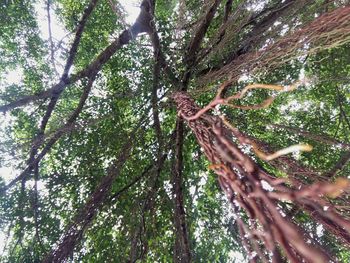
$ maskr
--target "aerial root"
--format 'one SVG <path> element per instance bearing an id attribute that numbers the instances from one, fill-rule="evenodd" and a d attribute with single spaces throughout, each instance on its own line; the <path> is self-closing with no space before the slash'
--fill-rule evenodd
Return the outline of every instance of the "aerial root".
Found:
<path id="1" fill-rule="evenodd" d="M 299 86 L 305 83 L 307 81 L 304 79 L 287 86 L 276 85 L 266 84 L 261 84 L 257 83 L 248 85 L 241 91 L 233 95 L 226 98 L 222 98 L 222 92 L 233 83 L 231 80 L 226 81 L 220 86 L 214 99 L 205 107 L 198 111 L 195 115 L 188 117 L 183 117 L 189 121 L 194 120 L 198 118 L 203 114 L 218 105 L 225 105 L 234 108 L 246 110 L 257 109 L 263 109 L 268 107 L 271 105 L 275 98 L 274 96 L 271 96 L 262 102 L 263 103 L 248 106 L 244 106 L 236 105 L 229 102 L 233 100 L 242 99 L 246 95 L 249 90 L 258 89 L 264 89 L 277 91 L 282 92 L 287 92 L 295 90 Z"/>

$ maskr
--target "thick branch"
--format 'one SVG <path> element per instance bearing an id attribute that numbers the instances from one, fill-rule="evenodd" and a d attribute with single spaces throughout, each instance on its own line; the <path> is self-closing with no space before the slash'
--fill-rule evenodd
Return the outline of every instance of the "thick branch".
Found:
<path id="1" fill-rule="evenodd" d="M 230 54 L 224 63 L 225 65 L 231 62 L 238 56 L 245 53 L 249 52 L 252 48 L 254 46 L 259 43 L 258 39 L 262 37 L 264 32 L 265 32 L 280 18 L 286 15 L 290 15 L 293 8 L 301 4 L 306 5 L 308 1 L 302 0 L 304 1 L 296 0 L 298 1 L 292 0 L 288 0 L 277 4 L 272 8 L 268 8 L 262 11 L 250 20 L 244 27 L 248 26 L 250 24 L 254 24 L 254 27 L 249 34 L 248 33 L 244 40 L 240 42 L 240 46 L 238 50 L 237 50 Z M 262 17 L 263 17 L 260 22 L 255 22 Z M 268 15 L 265 14 L 268 13 Z"/>
<path id="2" fill-rule="evenodd" d="M 310 132 L 302 130 L 298 128 L 285 126 L 286 125 L 275 124 L 270 125 L 273 127 L 284 129 L 295 133 L 305 137 L 308 138 L 330 145 L 335 146 L 341 146 L 342 148 L 350 150 L 350 144 L 346 143 L 325 135 L 320 135 L 314 134 Z"/>
<path id="3" fill-rule="evenodd" d="M 167 76 L 174 86 L 174 87 L 178 87 L 180 86 L 180 82 L 175 75 L 173 71 L 169 66 L 162 51 L 160 41 L 154 21 L 154 16 L 152 16 L 151 25 L 150 23 L 151 28 L 151 32 L 149 34 L 152 45 L 153 46 L 154 54 L 156 61 L 163 70 Z"/>
<path id="4" fill-rule="evenodd" d="M 243 138 L 235 130 L 230 127 L 225 125 L 220 118 L 205 113 L 197 118 L 187 122 L 190 128 L 191 128 L 209 161 L 212 163 L 211 168 L 216 172 L 219 177 L 219 181 L 222 188 L 228 196 L 231 203 L 235 208 L 245 210 L 247 216 L 251 221 L 259 222 L 258 229 L 255 224 L 250 224 L 251 231 L 258 233 L 263 230 L 263 235 L 259 235 L 253 236 L 256 240 L 275 256 L 279 245 L 285 253 L 286 257 L 293 262 L 298 258 L 305 258 L 306 261 L 311 261 L 315 258 L 319 259 L 319 262 L 328 262 L 330 259 L 328 254 L 314 242 L 311 247 L 305 239 L 304 230 L 293 224 L 292 220 L 283 216 L 278 208 L 278 202 L 283 196 L 289 194 L 290 200 L 304 204 L 303 198 L 311 203 L 322 207 L 324 203 L 319 196 L 319 184 L 313 187 L 317 190 L 313 192 L 307 188 L 305 191 L 309 196 L 299 197 L 297 192 L 280 183 L 276 182 L 274 176 L 270 175 L 259 166 L 255 162 L 251 157 L 242 152 L 238 145 L 232 141 L 232 137 L 235 136 L 238 142 L 243 142 L 248 138 Z M 196 114 L 200 109 L 186 93 L 179 92 L 172 95 L 177 105 L 178 110 L 183 118 L 187 120 Z M 350 229 L 350 222 L 330 211 L 325 212 L 333 222 L 339 226 L 344 226 L 344 230 L 349 233 Z M 260 182 L 264 180 L 273 186 L 273 191 L 267 191 Z M 281 262 L 282 258 L 277 258 L 276 262 Z M 324 183 L 321 188 L 328 185 Z M 348 184 L 347 180 L 344 185 Z"/>
<path id="5" fill-rule="evenodd" d="M 321 15 L 305 26 L 298 29 L 284 36 L 277 39 L 270 44 L 258 50 L 252 50 L 237 57 L 230 63 L 226 65 L 220 64 L 217 69 L 210 68 L 207 72 L 200 72 L 199 75 L 206 74 L 200 78 L 199 83 L 202 84 L 214 81 L 221 78 L 227 78 L 234 79 L 239 77 L 242 73 L 247 71 L 251 74 L 260 70 L 269 71 L 301 55 L 313 54 L 322 50 L 336 47 L 348 42 L 347 33 L 349 29 L 349 7 L 345 6 L 334 10 L 331 12 Z M 305 49 L 306 45 L 311 48 Z"/>
<path id="6" fill-rule="evenodd" d="M 45 263 L 58 262 L 62 262 L 73 253 L 75 247 L 80 241 L 84 232 L 96 216 L 107 200 L 113 183 L 118 176 L 125 163 L 128 159 L 131 152 L 133 139 L 139 127 L 138 124 L 130 134 L 129 138 L 123 146 L 120 151 L 119 157 L 115 161 L 108 169 L 107 175 L 102 180 L 93 193 L 90 198 L 75 217 L 73 221 L 67 229 L 57 247 L 50 252 L 43 261 Z"/>
<path id="7" fill-rule="evenodd" d="M 89 80 L 84 90 L 77 107 L 72 113 L 68 119 L 66 123 L 53 134 L 40 153 L 36 155 L 32 150 L 30 160 L 27 167 L 23 170 L 21 174 L 14 179 L 3 188 L 0 190 L 0 194 L 2 194 L 15 185 L 19 181 L 27 177 L 30 173 L 39 163 L 46 154 L 50 151 L 52 147 L 61 137 L 65 132 L 68 129 L 72 126 L 81 112 L 92 86 L 96 76 L 92 76 L 92 79 Z M 35 140 L 34 145 L 35 149 L 38 149 L 37 143 Z"/>
<path id="8" fill-rule="evenodd" d="M 96 5 L 98 0 L 92 0 L 89 5 L 84 11 L 83 15 L 78 25 L 75 36 L 74 40 L 70 49 L 63 73 L 60 82 L 55 85 L 50 89 L 37 94 L 24 97 L 16 101 L 6 105 L 0 107 L 0 112 L 5 112 L 14 108 L 28 104 L 30 102 L 50 97 L 52 96 L 51 100 L 41 124 L 41 130 L 44 130 L 49 119 L 55 106 L 59 96 L 67 85 L 71 83 L 68 79 L 68 73 L 73 63 L 81 38 L 83 32 L 88 18 L 91 14 Z"/>
<path id="9" fill-rule="evenodd" d="M 78 49 L 82 34 L 85 28 L 86 23 L 88 18 L 91 14 L 96 5 L 98 0 L 92 0 L 89 4 L 89 6 L 85 9 L 82 17 L 78 25 L 73 43 L 69 52 L 68 58 L 66 63 L 62 77 L 62 79 L 66 79 L 68 75 L 68 73 L 72 65 Z"/>
<path id="10" fill-rule="evenodd" d="M 160 66 L 158 61 L 159 59 L 159 50 L 154 49 L 154 57 L 155 59 L 153 67 L 153 85 L 152 89 L 151 100 L 153 116 L 153 124 L 156 135 L 157 137 L 159 150 L 162 146 L 163 145 L 162 140 L 162 132 L 159 118 L 158 99 L 158 92 L 160 77 Z"/>
<path id="11" fill-rule="evenodd" d="M 61 93 L 68 84 L 84 77 L 89 76 L 90 78 L 88 85 L 84 91 L 77 108 L 72 114 L 66 123 L 64 128 L 71 126 L 79 115 L 84 105 L 90 91 L 96 75 L 101 68 L 103 64 L 107 62 L 110 57 L 120 48 L 127 43 L 140 32 L 146 31 L 147 32 L 151 32 L 150 25 L 150 7 L 147 0 L 142 2 L 140 15 L 130 30 L 125 30 L 116 41 L 111 44 L 105 51 L 101 53 L 93 63 L 84 70 L 69 79 L 65 78 L 73 61 L 86 20 L 88 16 L 91 12 L 97 0 L 93 0 L 84 13 L 81 24 L 79 24 L 75 40 L 73 43 L 69 57 L 65 68 L 65 72 L 62 77 L 60 82 L 51 89 L 50 92 L 45 91 L 45 95 L 52 95 L 49 105 L 41 123 L 39 134 L 36 139 L 31 151 L 27 167 L 20 175 L 10 182 L 7 186 L 0 190 L 1 193 L 13 186 L 20 180 L 24 179 L 33 168 L 38 165 L 40 161 L 64 133 L 64 129 L 59 129 L 46 145 L 39 155 L 35 158 L 37 154 L 37 150 L 41 145 L 42 140 L 41 139 L 48 121 Z"/>
<path id="12" fill-rule="evenodd" d="M 244 32 L 248 26 L 253 25 L 253 28 L 243 38 L 240 42 L 239 46 L 233 50 L 218 63 L 217 64 L 218 66 L 208 68 L 199 73 L 201 75 L 207 73 L 209 70 L 212 71 L 218 70 L 222 67 L 230 63 L 235 60 L 239 56 L 247 53 L 257 46 L 264 40 L 263 36 L 266 31 L 273 26 L 274 23 L 280 18 L 286 15 L 290 15 L 293 9 L 301 7 L 299 6 L 304 6 L 311 1 L 289 0 L 283 2 L 278 1 L 274 6 L 266 8 L 252 16 L 247 23 L 242 24 L 239 31 Z M 212 48 L 210 48 L 207 52 L 200 57 L 206 56 L 210 52 Z M 221 41 L 223 36 L 222 37 L 220 33 L 219 41 L 216 42 L 217 45 Z"/>
<path id="13" fill-rule="evenodd" d="M 67 86 L 74 83 L 83 78 L 91 76 L 94 72 L 98 72 L 103 66 L 115 53 L 118 50 L 123 46 L 127 44 L 132 40 L 136 38 L 139 33 L 146 32 L 150 32 L 150 28 L 149 25 L 145 26 L 142 22 L 148 22 L 149 24 L 150 19 L 149 14 L 147 14 L 146 10 L 150 10 L 145 7 L 141 7 L 141 12 L 135 23 L 130 28 L 123 31 L 118 38 L 107 47 L 104 51 L 99 54 L 95 60 L 90 63 L 87 67 L 79 72 L 61 80 L 51 88 L 33 95 L 26 96 L 22 98 L 10 103 L 6 105 L 0 106 L 0 112 L 6 112 L 13 109 L 17 107 L 23 106 L 31 102 L 34 102 L 40 99 L 43 99 L 51 97 L 61 93 Z M 142 3 L 149 1 L 145 0 Z"/>
<path id="14" fill-rule="evenodd" d="M 202 21 L 200 25 L 199 25 L 190 42 L 185 56 L 185 61 L 187 65 L 192 66 L 195 61 L 195 58 L 198 51 L 206 33 L 213 19 L 221 0 L 214 0 L 214 1 L 207 11 L 205 15 L 202 19 Z"/>
<path id="15" fill-rule="evenodd" d="M 83 15 L 78 25 L 74 39 L 71 47 L 69 53 L 63 73 L 61 79 L 63 82 L 67 79 L 69 71 L 73 64 L 78 48 L 88 18 L 91 14 L 96 5 L 98 0 L 92 0 L 89 5 L 84 11 Z M 44 134 L 45 129 L 55 107 L 60 95 L 64 91 L 65 86 L 57 86 L 61 87 L 53 91 L 51 99 L 44 116 L 42 120 L 38 137 Z"/>
<path id="16" fill-rule="evenodd" d="M 184 132 L 184 124 L 182 119 L 178 118 L 176 127 L 175 156 L 175 163 L 172 174 L 173 178 L 173 187 L 175 207 L 174 215 L 174 219 L 176 235 L 176 239 L 174 257 L 174 262 L 184 262 L 186 263 L 191 262 L 191 256 L 189 239 L 185 213 L 183 191 L 182 185 L 183 183 L 182 172 L 183 174 L 183 154 Z"/>
<path id="17" fill-rule="evenodd" d="M 228 21 L 229 16 L 231 12 L 233 1 L 234 0 L 227 0 L 225 5 L 224 16 L 224 23 Z"/>
<path id="18" fill-rule="evenodd" d="M 350 160 L 350 151 L 349 151 L 342 153 L 342 154 L 340 158 L 337 163 L 333 166 L 334 167 L 322 176 L 327 177 L 329 178 L 333 177 L 339 172 L 343 169 Z"/>

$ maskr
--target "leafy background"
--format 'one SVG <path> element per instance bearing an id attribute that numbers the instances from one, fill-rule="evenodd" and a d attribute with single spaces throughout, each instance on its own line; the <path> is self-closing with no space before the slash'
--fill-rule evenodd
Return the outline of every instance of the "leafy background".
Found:
<path id="1" fill-rule="evenodd" d="M 142 118 L 144 122 L 132 139 L 132 152 L 112 186 L 110 197 L 104 204 L 70 257 L 71 262 L 129 262 L 135 253 L 137 259 L 146 262 L 170 262 L 174 260 L 176 233 L 174 222 L 174 179 L 172 173 L 175 156 L 175 143 L 171 135 L 175 127 L 177 115 L 175 107 L 168 95 L 177 89 L 165 74 L 160 75 L 157 100 L 164 144 L 159 147 L 152 117 L 152 94 L 154 57 L 149 35 L 141 34 L 137 39 L 117 51 L 100 70 L 82 111 L 71 130 L 66 131 L 40 163 L 39 179 L 31 175 L 0 196 L 0 227 L 6 238 L 1 258 L 2 262 L 38 262 L 49 252 L 105 175 L 107 169 L 119 154 L 131 131 Z M 249 111 L 220 107 L 231 123 L 242 131 L 278 149 L 302 142 L 311 144 L 314 148 L 311 153 L 293 154 L 297 161 L 315 171 L 320 177 L 303 177 L 306 182 L 311 183 L 325 177 L 332 181 L 338 177 L 348 177 L 350 170 L 348 163 L 350 133 L 350 60 L 349 43 L 344 45 L 296 58 L 270 71 L 245 72 L 227 94 L 233 94 L 251 82 L 288 85 L 305 76 L 310 82 L 294 91 L 280 94 L 269 108 Z M 62 41 L 53 37 L 53 45 L 41 34 L 38 20 L 37 3 L 45 6 L 48 2 L 8 0 L 0 4 L 0 58 L 1 105 L 6 105 L 24 96 L 34 94 L 49 88 L 59 80 L 62 64 L 67 58 L 78 22 L 89 1 L 53 0 L 49 2 L 51 15 L 57 17 L 59 24 L 68 34 Z M 215 175 L 207 168 L 210 164 L 203 155 L 193 135 L 186 127 L 183 152 L 183 176 L 182 181 L 183 201 L 193 262 L 241 262 L 248 259 L 240 240 L 234 214 L 219 187 Z M 225 1 L 222 2 L 201 44 L 201 52 L 209 48 L 209 53 L 193 68 L 188 90 L 200 106 L 205 106 L 216 94 L 215 90 L 221 80 L 208 81 L 204 86 L 200 81 L 204 71 L 221 67 L 234 50 L 238 50 L 264 17 L 263 11 L 277 5 L 279 1 L 238 1 L 232 1 L 232 12 L 242 6 L 240 17 L 229 26 L 221 47 L 214 44 L 224 19 Z M 184 62 L 187 48 L 195 30 L 211 1 L 163 1 L 156 2 L 155 21 L 164 57 L 178 79 L 189 69 Z M 13 167 L 11 179 L 26 168 L 33 140 L 39 132 L 41 119 L 47 108 L 48 100 L 41 100 L 2 114 L 0 163 L 2 168 Z M 71 72 L 75 73 L 83 69 L 103 51 L 107 45 L 125 29 L 121 6 L 116 5 L 122 13 L 116 15 L 108 1 L 99 1 L 86 23 Z M 82 90 L 88 82 L 83 78 L 64 89 L 46 128 L 45 134 L 51 135 L 66 122 L 69 115 L 78 105 Z M 350 262 L 350 253 L 338 238 L 329 234 L 306 214 L 298 210 L 291 218 L 304 228 L 342 262 Z M 346 1 L 310 1 L 302 11 L 283 14 L 275 20 L 283 24 L 287 32 L 292 31 L 323 13 L 346 4 Z M 261 39 L 250 44 L 249 49 L 254 50 L 279 37 L 282 29 L 275 23 L 261 35 Z M 238 102 L 244 105 L 260 102 L 272 92 L 257 89 Z M 349 218 L 348 195 L 344 195 L 340 200 L 334 200 L 344 217 Z M 159 151 L 168 155 L 161 170 L 146 168 L 157 160 Z M 235 34 L 234 29 L 247 16 L 257 16 L 256 21 Z M 344 165 L 331 176 L 327 175 L 337 164 L 342 157 L 346 160 Z M 10 83 L 8 75 L 15 71 L 22 80 L 17 83 Z M 257 160 L 266 170 L 285 176 L 267 163 Z M 123 188 L 140 176 L 139 180 L 121 192 Z M 0 183 L 4 187 L 9 181 L 2 176 Z M 54 48 L 55 61 L 51 59 Z"/>

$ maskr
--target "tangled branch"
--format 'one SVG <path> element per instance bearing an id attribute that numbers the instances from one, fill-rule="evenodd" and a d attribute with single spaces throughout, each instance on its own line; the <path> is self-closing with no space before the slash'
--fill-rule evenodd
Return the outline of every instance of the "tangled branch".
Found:
<path id="1" fill-rule="evenodd" d="M 242 152 L 233 139 L 236 138 L 240 144 L 250 142 L 237 128 L 227 126 L 221 118 L 207 114 L 207 110 L 198 114 L 201 110 L 185 92 L 177 92 L 173 96 L 181 116 L 187 120 L 188 126 L 192 129 L 208 160 L 213 164 L 209 167 L 218 175 L 218 179 L 222 189 L 225 193 L 237 214 L 245 214 L 248 218 L 248 222 L 240 225 L 241 239 L 252 259 L 259 253 L 268 261 L 281 262 L 284 256 L 292 262 L 299 262 L 303 259 L 310 262 L 328 262 L 332 260 L 330 255 L 323 248 L 318 246 L 317 241 L 310 237 L 311 245 L 306 239 L 306 232 L 295 224 L 291 218 L 286 216 L 279 204 L 284 200 L 290 200 L 299 208 L 311 214 L 316 221 L 322 224 L 334 234 L 342 230 L 346 233 L 344 240 L 350 233 L 350 222 L 333 209 L 333 207 L 324 197 L 336 198 L 345 192 L 350 190 L 350 181 L 344 178 L 339 179 L 334 183 L 316 183 L 310 186 L 301 184 L 297 188 L 292 185 L 288 186 L 284 181 L 265 171 L 248 155 Z M 268 184 L 271 189 L 264 188 L 264 182 Z M 303 145 L 306 150 L 311 149 Z M 242 93 L 234 96 L 239 97 Z M 282 257 L 281 249 L 284 253 Z"/>
<path id="2" fill-rule="evenodd" d="M 226 98 L 221 97 L 224 90 L 232 84 L 232 79 L 223 83 L 219 88 L 217 94 L 213 100 L 206 106 L 198 111 L 194 116 L 188 117 L 183 117 L 188 121 L 194 120 L 198 118 L 203 114 L 218 105 L 225 105 L 234 108 L 242 109 L 246 110 L 253 109 L 259 109 L 266 108 L 271 105 L 275 98 L 272 96 L 267 99 L 260 104 L 249 106 L 243 106 L 235 105 L 230 103 L 231 100 L 242 99 L 246 95 L 249 90 L 258 89 L 265 89 L 279 91 L 284 91 L 286 92 L 295 90 L 298 86 L 303 84 L 306 82 L 305 80 L 299 81 L 291 85 L 285 87 L 277 85 L 263 84 L 251 84 L 246 86 L 242 91 L 235 94 Z"/>
<path id="3" fill-rule="evenodd" d="M 310 54 L 314 54 L 322 50 L 337 47 L 350 41 L 350 5 L 336 9 L 331 12 L 323 14 L 304 27 L 293 32 L 270 43 L 258 50 L 245 53 L 237 57 L 230 63 L 221 67 L 220 69 L 211 71 L 202 77 L 198 83 L 202 85 L 229 76 L 229 79 L 237 79 L 244 71 L 248 71 L 252 73 L 263 70 L 266 71 L 274 69 L 298 57 Z"/>

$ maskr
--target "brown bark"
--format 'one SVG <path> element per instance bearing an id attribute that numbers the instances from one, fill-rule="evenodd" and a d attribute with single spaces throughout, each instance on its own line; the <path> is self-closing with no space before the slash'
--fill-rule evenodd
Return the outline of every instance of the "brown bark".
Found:
<path id="1" fill-rule="evenodd" d="M 312 219 L 325 227 L 330 233 L 339 238 L 342 243 L 350 248 L 350 225 L 348 221 L 340 215 L 332 203 L 326 199 L 323 199 L 316 195 L 313 200 L 309 200 L 302 198 L 294 200 L 294 202 L 298 208 L 304 210 Z M 286 173 L 292 186 L 296 189 L 310 189 L 313 187 L 318 187 L 322 188 L 322 184 L 326 186 L 326 178 L 313 170 L 299 163 L 293 158 L 286 156 L 282 156 L 268 162 L 268 163 L 277 169 Z M 246 140 L 247 142 L 252 141 L 265 153 L 270 154 L 274 152 L 274 149 L 269 145 L 259 140 L 253 139 L 238 131 L 240 136 Z M 311 182 L 318 182 L 311 185 L 308 184 Z M 328 211 L 323 211 L 325 206 Z M 344 229 L 349 229 L 345 231 Z"/>
<path id="2" fill-rule="evenodd" d="M 119 174 L 122 167 L 126 159 L 124 157 L 119 159 L 120 163 L 115 166 L 110 167 L 107 176 L 103 178 L 102 182 L 99 185 L 94 192 L 91 197 L 80 211 L 66 231 L 57 247 L 50 252 L 42 262 L 48 263 L 55 262 L 64 262 L 64 260 L 73 254 L 75 247 L 81 239 L 85 230 L 93 220 L 98 212 L 100 207 L 102 207 L 109 193 L 112 184 Z M 124 154 L 127 156 L 127 153 Z"/>
<path id="3" fill-rule="evenodd" d="M 214 17 L 219 5 L 222 0 L 214 0 L 206 12 L 199 25 L 198 25 L 188 46 L 184 57 L 184 61 L 186 65 L 186 69 L 183 75 L 182 84 L 179 89 L 186 92 L 189 81 L 191 77 L 193 67 L 198 63 L 196 62 L 197 54 L 200 48 L 201 44 L 210 25 Z"/>
<path id="4" fill-rule="evenodd" d="M 342 154 L 339 159 L 337 163 L 333 166 L 334 167 L 322 176 L 330 178 L 335 176 L 339 172 L 349 163 L 350 159 L 350 151 L 349 151 L 342 153 Z"/>
<path id="5" fill-rule="evenodd" d="M 238 47 L 235 48 L 219 62 L 216 66 L 204 69 L 199 73 L 200 75 L 205 74 L 209 71 L 215 71 L 235 60 L 239 56 L 248 52 L 254 48 L 259 46 L 266 38 L 264 35 L 267 31 L 279 19 L 285 16 L 290 15 L 297 10 L 313 1 L 292 0 L 288 0 L 283 2 L 279 1 L 272 6 L 268 6 L 259 12 L 242 19 L 243 18 L 234 18 L 242 20 L 240 24 L 239 28 L 235 28 L 235 33 L 238 34 L 244 31 L 248 31 L 248 32 L 239 43 Z M 225 13 L 223 26 L 219 30 L 217 38 L 214 45 L 210 47 L 201 55 L 201 60 L 212 51 L 212 49 L 216 46 L 223 40 L 227 30 L 228 24 L 230 22 L 230 18 L 226 17 L 226 13 Z M 235 15 L 238 16 L 244 11 L 239 9 L 245 4 L 243 2 L 239 8 L 235 11 Z M 230 4 L 228 0 L 226 5 Z M 252 29 L 248 29 L 251 25 Z"/>
<path id="6" fill-rule="evenodd" d="M 227 0 L 225 5 L 224 18 L 224 23 L 227 22 L 228 19 L 231 12 L 233 1 L 234 0 Z"/>
<path id="7" fill-rule="evenodd" d="M 174 262 L 179 262 L 186 263 L 191 262 L 191 256 L 189 238 L 186 220 L 185 210 L 184 206 L 183 185 L 183 154 L 184 132 L 184 125 L 183 120 L 177 119 L 176 129 L 175 150 L 175 162 L 172 173 L 173 192 L 175 205 L 174 210 L 174 221 L 175 233 L 174 256 Z"/>
<path id="8" fill-rule="evenodd" d="M 196 55 L 199 49 L 205 35 L 213 19 L 221 0 L 214 0 L 213 2 L 202 19 L 202 21 L 197 28 L 193 35 L 193 37 L 190 42 L 185 56 L 185 61 L 187 65 L 191 66 L 195 61 Z"/>
<path id="9" fill-rule="evenodd" d="M 34 140 L 27 167 L 14 179 L 7 185 L 0 190 L 0 194 L 5 192 L 19 181 L 25 179 L 28 175 L 39 163 L 44 156 L 49 152 L 52 147 L 64 133 L 62 129 L 58 129 L 57 131 L 46 144 L 41 152 L 37 155 L 37 151 L 41 145 L 46 126 L 50 118 L 61 93 L 70 84 L 85 77 L 89 78 L 88 84 L 84 90 L 77 109 L 72 113 L 64 127 L 68 127 L 72 125 L 78 117 L 84 105 L 96 76 L 102 67 L 110 58 L 114 53 L 124 45 L 135 38 L 139 33 L 144 32 L 152 33 L 154 28 L 150 25 L 151 17 L 151 7 L 148 0 L 144 0 L 141 5 L 141 11 L 135 23 L 128 29 L 123 31 L 119 37 L 109 46 L 89 65 L 85 69 L 70 77 L 67 76 L 68 72 L 72 65 L 86 21 L 96 4 L 98 0 L 93 0 L 84 12 L 82 19 L 78 26 L 77 32 L 68 57 L 64 72 L 59 83 L 55 85 L 50 89 L 36 95 L 28 96 L 9 104 L 0 107 L 0 111 L 5 112 L 16 107 L 24 105 L 35 100 L 52 97 L 41 123 L 39 134 Z"/>
<path id="10" fill-rule="evenodd" d="M 100 53 L 94 61 L 93 61 L 84 69 L 75 74 L 73 74 L 69 77 L 61 78 L 61 80 L 51 88 L 33 95 L 26 96 L 17 100 L 6 105 L 0 106 L 0 112 L 6 112 L 15 108 L 29 104 L 30 102 L 34 102 L 38 100 L 53 97 L 57 97 L 57 95 L 61 94 L 64 89 L 71 84 L 77 82 L 77 81 L 90 76 L 94 73 L 99 71 L 103 66 L 115 53 L 118 50 L 123 46 L 127 44 L 132 40 L 136 38 L 139 33 L 144 32 L 150 32 L 150 28 L 149 24 L 146 26 L 141 23 L 145 21 L 149 21 L 150 17 L 145 10 L 149 10 L 145 5 L 141 5 L 141 11 L 139 16 L 134 24 L 130 28 L 123 31 L 115 41 L 114 41 Z M 72 60 L 75 56 L 68 56 Z M 148 1 L 149 0 L 144 0 L 143 3 Z M 67 68 L 69 64 L 67 62 L 66 66 Z"/>
<path id="11" fill-rule="evenodd" d="M 278 19 L 284 16 L 291 15 L 293 10 L 307 5 L 313 1 L 297 0 L 288 0 L 277 4 L 271 8 L 268 8 L 262 11 L 250 20 L 245 26 L 245 27 L 252 24 L 254 26 L 250 33 L 246 35 L 244 40 L 240 42 L 240 47 L 229 55 L 223 62 L 223 65 L 229 64 L 236 58 L 240 55 L 244 54 L 250 51 L 254 46 L 258 46 L 264 39 L 263 33 L 267 31 Z M 260 21 L 256 21 L 260 19 Z"/>
<path id="12" fill-rule="evenodd" d="M 116 160 L 108 169 L 107 174 L 102 180 L 86 203 L 77 214 L 70 225 L 68 226 L 57 247 L 51 250 L 42 262 L 46 263 L 57 262 L 64 262 L 67 258 L 73 254 L 75 247 L 83 237 L 83 234 L 107 200 L 113 183 L 119 175 L 124 164 L 127 160 L 130 154 L 132 146 L 132 139 L 139 127 L 138 125 L 130 135 L 128 140 L 123 146 L 120 151 L 119 157 Z"/>
<path id="13" fill-rule="evenodd" d="M 259 70 L 272 70 L 301 55 L 313 54 L 321 50 L 341 45 L 347 42 L 347 33 L 349 30 L 349 11 L 350 7 L 347 6 L 336 9 L 331 12 L 321 15 L 308 24 L 282 37 L 275 39 L 275 41 L 265 47 L 255 51 L 245 52 L 238 56 L 234 56 L 234 58 L 231 62 L 224 65 L 221 64 L 217 69 L 209 68 L 198 74 L 201 75 L 200 84 L 206 83 L 230 76 L 230 79 L 237 79 L 243 72 L 247 72 L 253 73 Z M 305 45 L 309 45 L 310 49 L 304 50 Z"/>
<path id="14" fill-rule="evenodd" d="M 91 89 L 95 79 L 95 74 L 89 80 L 81 96 L 79 103 L 77 107 L 71 114 L 66 123 L 53 134 L 40 152 L 37 155 L 37 150 L 41 144 L 40 141 L 35 140 L 32 149 L 30 158 L 25 169 L 14 179 L 10 182 L 4 187 L 0 189 L 0 194 L 2 194 L 12 187 L 21 180 L 26 179 L 32 170 L 36 167 L 46 154 L 50 151 L 53 146 L 61 137 L 65 133 L 66 129 L 69 129 L 75 122 L 82 110 L 89 93 Z"/>
<path id="15" fill-rule="evenodd" d="M 306 137 L 319 142 L 334 146 L 340 146 L 344 149 L 350 149 L 350 144 L 348 143 L 343 142 L 329 136 L 325 135 L 320 135 L 309 132 L 295 127 L 291 127 L 283 125 L 277 124 L 273 124 L 270 126 L 277 128 L 284 129 L 288 131 L 294 132 L 299 135 Z"/>
<path id="16" fill-rule="evenodd" d="M 211 168 L 218 174 L 220 185 L 238 214 L 245 212 L 249 219 L 249 228 L 244 233 L 250 232 L 254 235 L 245 240 L 247 236 L 240 237 L 246 244 L 255 247 L 254 243 L 257 242 L 257 246 L 271 252 L 275 262 L 280 262 L 282 259 L 278 252 L 280 248 L 291 262 L 299 262 L 302 258 L 309 262 L 329 262 L 330 258 L 329 254 L 319 247 L 315 241 L 310 244 L 305 240 L 306 234 L 304 230 L 295 225 L 291 219 L 281 214 L 278 204 L 282 198 L 286 198 L 294 202 L 307 211 L 311 208 L 318 215 L 338 226 L 349 235 L 350 231 L 350 223 L 334 211 L 322 211 L 324 202 L 320 196 L 323 190 L 330 185 L 320 184 L 296 190 L 278 182 L 274 176 L 267 173 L 251 159 L 248 155 L 244 154 L 232 140 L 233 135 L 237 138 L 238 142 L 243 142 L 247 140 L 238 131 L 226 126 L 220 118 L 204 113 L 197 118 L 191 119 L 200 109 L 186 93 L 178 92 L 173 95 L 179 112 L 184 119 L 188 120 L 188 124 L 196 136 L 198 142 L 203 149 L 206 156 L 212 164 Z M 261 181 L 265 181 L 273 187 L 272 191 L 265 190 Z M 327 221 L 321 221 L 326 225 Z"/>

